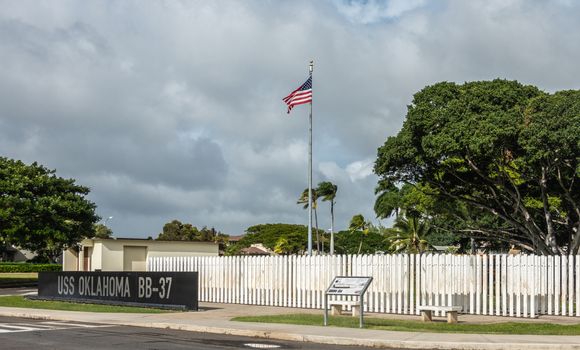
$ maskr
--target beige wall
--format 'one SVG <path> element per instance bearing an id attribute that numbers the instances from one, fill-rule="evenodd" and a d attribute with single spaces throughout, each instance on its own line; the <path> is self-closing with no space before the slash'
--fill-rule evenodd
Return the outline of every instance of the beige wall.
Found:
<path id="1" fill-rule="evenodd" d="M 102 244 L 98 242 L 94 242 L 93 248 L 91 256 L 91 269 L 92 271 L 102 269 L 102 260 L 103 262 L 102 256 L 103 258 L 102 251 Z"/>
<path id="2" fill-rule="evenodd" d="M 103 271 L 124 271 L 124 247 L 146 247 L 147 253 L 147 258 L 152 257 L 172 257 L 181 256 L 185 257 L 192 256 L 218 256 L 218 244 L 207 242 L 186 242 L 166 241 L 144 240 L 116 239 L 88 239 L 82 241 L 81 245 L 87 247 L 92 247 L 91 260 L 91 270 L 99 269 Z M 75 262 L 62 267 L 67 271 L 77 271 L 76 262 L 79 258 L 75 258 Z"/>
<path id="3" fill-rule="evenodd" d="M 146 271 L 147 251 L 147 246 L 134 246 L 124 245 L 123 254 L 123 260 L 124 258 L 123 267 L 123 271 Z"/>
<path id="4" fill-rule="evenodd" d="M 101 267 L 102 271 L 123 271 L 123 244 L 112 240 L 100 243 L 102 245 L 101 252 L 103 261 Z"/>
<path id="5" fill-rule="evenodd" d="M 201 242 L 181 242 L 157 241 L 149 248 L 148 257 L 154 257 L 165 256 L 169 257 L 178 256 L 216 256 L 219 254 L 218 245 L 213 243 Z"/>
<path id="6" fill-rule="evenodd" d="M 68 249 L 63 251 L 63 271 L 77 271 L 78 265 L 78 253 L 72 249 Z"/>

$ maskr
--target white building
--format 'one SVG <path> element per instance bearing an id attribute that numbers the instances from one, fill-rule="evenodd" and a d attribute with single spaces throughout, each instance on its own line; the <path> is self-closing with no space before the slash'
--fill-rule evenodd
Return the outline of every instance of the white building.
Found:
<path id="1" fill-rule="evenodd" d="M 78 251 L 74 249 L 68 249 L 63 252 L 63 271 L 146 271 L 146 262 L 148 257 L 170 257 L 179 256 L 183 257 L 196 256 L 218 256 L 218 244 L 211 242 L 177 241 L 164 241 L 141 239 L 130 239 L 126 238 L 108 239 L 93 238 L 83 240 Z"/>

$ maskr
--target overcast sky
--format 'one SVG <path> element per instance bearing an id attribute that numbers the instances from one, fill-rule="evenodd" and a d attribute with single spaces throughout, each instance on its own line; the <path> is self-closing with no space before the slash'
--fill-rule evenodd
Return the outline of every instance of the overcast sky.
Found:
<path id="1" fill-rule="evenodd" d="M 479 1 L 423 1 L 419 0 L 363 1 L 44 1 L 0 1 L 0 155 L 29 162 L 36 161 L 91 188 L 90 199 L 97 204 L 100 217 L 114 217 L 106 222 L 118 237 L 156 237 L 165 222 L 175 219 L 237 235 L 253 224 L 278 222 L 308 224 L 307 212 L 295 202 L 307 184 L 308 106 L 297 106 L 289 116 L 281 99 L 307 79 L 309 60 L 314 59 L 314 184 L 326 180 L 337 184 L 336 227 L 345 228 L 353 215 L 361 213 L 378 224 L 372 209 L 377 178 L 371 171 L 379 147 L 400 129 L 413 94 L 425 86 L 441 81 L 460 82 L 498 78 L 514 79 L 551 91 L 580 88 L 580 1 L 485 0 Z M 320 228 L 330 228 L 328 203 L 319 204 Z"/>

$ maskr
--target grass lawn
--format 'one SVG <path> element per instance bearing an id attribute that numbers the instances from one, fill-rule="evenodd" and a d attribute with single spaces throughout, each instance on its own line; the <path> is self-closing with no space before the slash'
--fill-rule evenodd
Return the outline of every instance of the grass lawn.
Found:
<path id="1" fill-rule="evenodd" d="M 52 301 L 30 300 L 22 296 L 0 296 L 0 307 L 14 307 L 40 309 L 60 310 L 73 311 L 96 312 L 123 313 L 163 313 L 172 312 L 174 311 L 158 309 L 138 307 L 92 304 L 66 302 L 58 301 Z"/>
<path id="2" fill-rule="evenodd" d="M 546 335 L 580 335 L 580 324 L 570 325 L 566 325 L 546 323 L 523 323 L 513 322 L 486 324 L 469 324 L 465 323 L 451 324 L 444 322 L 426 322 L 410 320 L 397 320 L 378 318 L 364 318 L 365 328 L 369 329 L 395 331 L 420 332 L 451 333 L 503 334 L 523 334 Z M 301 314 L 293 314 L 291 315 L 255 316 L 236 317 L 232 321 L 251 322 L 276 323 L 323 326 L 323 315 Z M 329 325 L 338 327 L 359 328 L 359 318 L 347 316 L 329 316 Z"/>
<path id="3" fill-rule="evenodd" d="M 37 282 L 38 278 L 38 273 L 35 272 L 31 273 L 0 273 L 0 287 L 5 286 L 9 286 L 14 284 L 25 283 Z"/>
<path id="4" fill-rule="evenodd" d="M 5 282 L 3 281 L 9 282 L 16 281 L 14 282 L 23 281 L 38 281 L 38 272 L 0 272 L 0 282 Z"/>

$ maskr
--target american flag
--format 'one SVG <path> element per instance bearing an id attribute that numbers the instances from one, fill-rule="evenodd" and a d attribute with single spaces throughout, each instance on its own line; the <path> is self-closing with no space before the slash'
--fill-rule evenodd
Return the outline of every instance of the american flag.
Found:
<path id="1" fill-rule="evenodd" d="M 307 103 L 312 102 L 312 76 L 310 76 L 304 84 L 297 89 L 292 92 L 286 97 L 282 100 L 288 105 L 288 109 L 287 113 L 291 113 L 290 112 L 294 106 Z"/>

